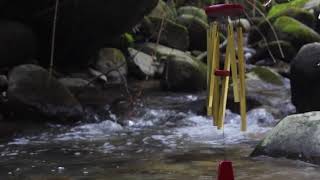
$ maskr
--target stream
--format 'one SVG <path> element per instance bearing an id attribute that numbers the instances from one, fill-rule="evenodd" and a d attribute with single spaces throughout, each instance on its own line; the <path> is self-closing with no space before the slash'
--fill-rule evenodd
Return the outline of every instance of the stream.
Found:
<path id="1" fill-rule="evenodd" d="M 176 107 L 184 103 L 193 103 L 205 98 L 201 95 L 183 94 L 171 94 L 167 95 L 153 96 L 145 98 L 148 103 L 140 103 L 135 110 L 137 113 L 131 117 L 126 117 L 123 127 L 115 122 L 119 118 L 115 115 L 110 117 L 113 119 L 100 119 L 70 127 L 61 125 L 50 125 L 47 131 L 19 136 L 9 142 L 0 144 L 0 179 L 9 180 L 104 180 L 168 180 L 211 180 L 216 179 L 217 167 L 219 161 L 225 158 L 233 161 L 236 179 L 241 180 L 305 180 L 320 179 L 319 167 L 308 163 L 281 158 L 277 159 L 266 157 L 251 158 L 249 156 L 255 146 L 276 123 L 273 115 L 263 108 L 256 108 L 248 111 L 248 132 L 240 132 L 240 116 L 228 110 L 226 116 L 226 123 L 224 131 L 218 130 L 212 126 L 212 119 L 188 110 L 182 110 Z"/>

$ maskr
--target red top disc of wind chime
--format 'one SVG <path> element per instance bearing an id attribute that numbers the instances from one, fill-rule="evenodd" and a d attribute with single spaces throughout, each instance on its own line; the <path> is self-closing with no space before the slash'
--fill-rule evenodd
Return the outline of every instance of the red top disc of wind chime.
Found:
<path id="1" fill-rule="evenodd" d="M 206 14 L 210 17 L 228 16 L 238 16 L 244 12 L 244 7 L 240 4 L 216 4 L 206 7 L 205 10 Z"/>

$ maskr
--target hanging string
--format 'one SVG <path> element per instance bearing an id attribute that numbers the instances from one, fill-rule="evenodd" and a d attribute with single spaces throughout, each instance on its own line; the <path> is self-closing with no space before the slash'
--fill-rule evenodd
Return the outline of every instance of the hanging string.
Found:
<path id="1" fill-rule="evenodd" d="M 59 0 L 56 0 L 54 12 L 52 32 L 51 47 L 50 63 L 49 68 L 49 76 L 52 77 L 53 67 L 54 62 L 55 46 L 55 41 L 57 21 L 58 12 L 59 8 Z"/>

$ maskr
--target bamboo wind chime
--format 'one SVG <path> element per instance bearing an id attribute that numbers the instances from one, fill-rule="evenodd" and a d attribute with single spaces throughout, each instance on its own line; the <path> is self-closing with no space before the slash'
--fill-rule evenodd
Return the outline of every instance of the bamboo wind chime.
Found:
<path id="1" fill-rule="evenodd" d="M 233 88 L 234 102 L 240 103 L 241 127 L 241 131 L 246 131 L 247 127 L 246 108 L 245 75 L 245 67 L 243 47 L 243 36 L 242 27 L 236 27 L 237 35 L 237 52 L 235 46 L 234 28 L 229 16 L 239 15 L 243 10 L 243 6 L 236 4 L 219 4 L 217 5 L 213 5 L 206 8 L 206 12 L 209 18 L 215 17 L 228 16 L 227 21 L 227 45 L 223 70 L 220 66 L 220 48 L 219 25 L 217 21 L 211 22 L 207 34 L 207 53 L 208 51 L 207 60 L 208 67 L 207 76 L 207 89 L 208 93 L 207 106 L 207 115 L 213 117 L 214 124 L 219 129 L 224 128 L 224 123 L 226 108 L 229 85 L 230 77 L 231 75 Z"/>

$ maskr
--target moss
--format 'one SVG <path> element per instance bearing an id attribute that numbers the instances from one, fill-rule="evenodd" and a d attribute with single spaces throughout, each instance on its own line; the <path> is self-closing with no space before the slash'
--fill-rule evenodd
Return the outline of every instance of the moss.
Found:
<path id="1" fill-rule="evenodd" d="M 166 18 L 163 24 L 163 30 L 161 33 L 160 39 L 160 43 L 167 46 L 181 50 L 187 50 L 189 46 L 189 34 L 188 29 L 184 26 L 180 24 L 174 22 Z M 150 21 L 152 22 L 152 26 L 151 30 L 152 36 L 150 37 L 154 40 L 157 40 L 159 32 L 161 26 L 162 18 L 150 17 Z"/>
<path id="2" fill-rule="evenodd" d="M 288 8 L 273 15 L 268 17 L 268 19 L 270 22 L 274 22 L 278 17 L 284 16 L 288 16 L 293 18 L 309 26 L 309 27 L 313 27 L 316 19 L 315 19 L 314 15 L 310 12 L 301 8 L 293 7 L 289 8 Z"/>
<path id="3" fill-rule="evenodd" d="M 133 35 L 129 33 L 125 33 L 121 35 L 121 40 L 123 47 L 132 47 L 134 44 L 135 40 L 133 36 L 131 36 Z"/>
<path id="4" fill-rule="evenodd" d="M 272 7 L 268 14 L 268 17 L 271 17 L 277 14 L 279 14 L 289 8 L 300 8 L 304 6 L 309 0 L 294 0 L 287 3 L 284 3 L 276 5 Z"/>
<path id="5" fill-rule="evenodd" d="M 182 6 L 184 7 L 180 7 L 177 12 L 178 16 L 183 15 L 185 14 L 194 16 L 199 18 L 205 22 L 207 22 L 207 16 L 204 10 L 193 6 Z"/>
<path id="6" fill-rule="evenodd" d="M 277 85 L 283 85 L 283 83 L 281 79 L 280 75 L 277 74 L 271 70 L 267 68 L 261 67 L 256 67 L 252 69 L 252 72 L 256 75 L 262 80 L 268 83 L 274 84 Z"/>
<path id="7" fill-rule="evenodd" d="M 298 48 L 307 43 L 315 42 L 319 42 L 320 40 L 320 35 L 312 29 L 300 22 L 292 18 L 285 16 L 281 16 L 283 17 L 278 18 L 273 24 L 275 28 L 278 32 L 280 39 L 286 40 L 290 42 Z"/>

